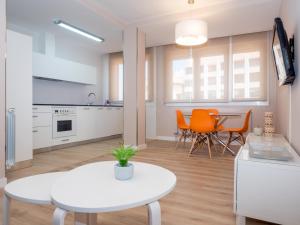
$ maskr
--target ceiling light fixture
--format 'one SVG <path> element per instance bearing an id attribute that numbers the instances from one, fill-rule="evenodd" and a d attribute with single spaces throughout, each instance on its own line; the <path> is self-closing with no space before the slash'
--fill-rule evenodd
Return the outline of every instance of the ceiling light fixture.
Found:
<path id="1" fill-rule="evenodd" d="M 104 40 L 103 38 L 99 37 L 88 32 L 79 28 L 69 24 L 61 20 L 54 20 L 54 24 L 55 24 L 68 30 L 83 36 L 98 42 L 103 42 Z"/>
<path id="2" fill-rule="evenodd" d="M 192 19 L 190 20 L 185 20 L 177 23 L 175 29 L 175 42 L 179 45 L 187 46 L 191 46 L 200 45 L 208 41 L 207 32 L 207 24 L 205 21 L 201 20 Z M 188 0 L 189 5 L 190 4 L 194 4 L 194 0 Z"/>

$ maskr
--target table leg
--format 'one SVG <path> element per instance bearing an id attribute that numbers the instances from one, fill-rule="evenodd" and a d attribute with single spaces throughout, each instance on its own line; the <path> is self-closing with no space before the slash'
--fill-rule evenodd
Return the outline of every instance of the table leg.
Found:
<path id="1" fill-rule="evenodd" d="M 4 192 L 3 199 L 3 225 L 9 225 L 10 223 L 10 204 L 11 200 L 9 196 L 7 196 Z"/>
<path id="2" fill-rule="evenodd" d="M 95 213 L 75 213 L 75 225 L 96 225 L 97 223 L 97 214 Z"/>
<path id="3" fill-rule="evenodd" d="M 227 148 L 225 149 L 230 152 L 233 156 L 235 156 L 235 152 L 231 149 L 217 136 L 215 135 L 217 134 L 212 134 L 212 135 L 218 143 L 219 143 L 223 146 Z"/>
<path id="4" fill-rule="evenodd" d="M 236 225 L 246 225 L 246 217 L 245 216 L 237 215 L 236 216 Z"/>
<path id="5" fill-rule="evenodd" d="M 53 215 L 53 225 L 64 225 L 65 216 L 66 216 L 67 213 L 68 212 L 59 208 L 56 208 Z"/>
<path id="6" fill-rule="evenodd" d="M 148 225 L 161 225 L 161 212 L 160 205 L 158 201 L 154 202 L 153 202 L 149 204 L 148 205 Z"/>

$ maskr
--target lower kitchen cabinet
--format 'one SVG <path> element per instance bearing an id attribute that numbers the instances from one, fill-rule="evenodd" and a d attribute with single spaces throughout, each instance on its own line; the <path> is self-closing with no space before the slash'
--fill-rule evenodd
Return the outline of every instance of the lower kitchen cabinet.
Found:
<path id="1" fill-rule="evenodd" d="M 77 136 L 68 136 L 70 137 L 58 138 L 53 139 L 52 145 L 54 146 L 57 145 L 61 145 L 70 143 L 78 141 Z"/>
<path id="2" fill-rule="evenodd" d="M 79 141 L 92 139 L 104 137 L 121 134 L 123 133 L 123 108 L 119 107 L 78 107 L 77 114 L 77 140 Z"/>
<path id="3" fill-rule="evenodd" d="M 57 138 L 53 139 L 52 131 L 53 127 L 52 118 L 52 114 L 47 112 L 40 113 L 36 112 L 33 113 L 33 148 L 35 149 L 42 148 L 70 143 L 79 141 L 83 141 L 115 135 L 123 134 L 123 107 L 114 107 L 76 106 L 76 135 L 73 136 Z"/>
<path id="4" fill-rule="evenodd" d="M 45 148 L 48 147 L 52 146 L 52 131 L 51 127 L 34 127 L 32 133 L 33 131 L 33 149 Z"/>
<path id="5" fill-rule="evenodd" d="M 96 138 L 97 137 L 95 127 L 96 129 L 96 124 L 95 126 L 96 120 L 96 107 L 78 107 L 77 110 L 77 139 L 78 141 L 82 141 Z"/>

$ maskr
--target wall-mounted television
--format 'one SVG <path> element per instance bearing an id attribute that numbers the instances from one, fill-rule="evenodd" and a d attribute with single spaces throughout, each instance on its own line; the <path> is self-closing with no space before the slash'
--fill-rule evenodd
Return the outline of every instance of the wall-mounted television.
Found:
<path id="1" fill-rule="evenodd" d="M 282 85 L 293 84 L 293 83 L 295 79 L 295 72 L 293 64 L 294 56 L 294 42 L 293 38 L 289 40 L 288 40 L 286 32 L 284 28 L 282 20 L 279 18 L 275 18 L 272 47 L 274 59 L 276 67 L 277 74 L 279 82 L 279 85 Z"/>

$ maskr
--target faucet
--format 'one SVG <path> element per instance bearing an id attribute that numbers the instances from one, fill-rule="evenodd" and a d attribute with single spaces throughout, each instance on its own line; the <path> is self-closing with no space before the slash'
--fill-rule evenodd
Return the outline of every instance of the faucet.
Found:
<path id="1" fill-rule="evenodd" d="M 94 92 L 90 92 L 88 95 L 88 105 L 92 105 L 94 102 L 96 98 L 96 94 Z M 93 98 L 91 101 L 91 97 L 93 96 Z"/>

